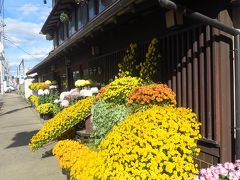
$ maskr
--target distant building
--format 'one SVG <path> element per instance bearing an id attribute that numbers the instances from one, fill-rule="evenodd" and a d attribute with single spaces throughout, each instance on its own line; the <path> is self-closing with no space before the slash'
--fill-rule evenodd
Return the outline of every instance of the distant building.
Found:
<path id="1" fill-rule="evenodd" d="M 1 94 L 5 94 L 4 93 L 6 89 L 9 84 L 9 80 L 10 76 L 9 66 L 4 56 L 4 53 L 0 53 L 0 86 L 1 84 L 0 92 Z"/>

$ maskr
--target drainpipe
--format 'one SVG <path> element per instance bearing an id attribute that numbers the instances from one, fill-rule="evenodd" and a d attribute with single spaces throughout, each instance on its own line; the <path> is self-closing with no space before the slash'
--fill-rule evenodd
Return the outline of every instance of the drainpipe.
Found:
<path id="1" fill-rule="evenodd" d="M 235 149 L 236 159 L 240 159 L 240 31 L 237 30 L 231 27 L 225 25 L 217 20 L 211 18 L 200 13 L 192 11 L 192 10 L 186 8 L 186 7 L 179 5 L 172 1 L 168 0 L 158 0 L 159 3 L 161 7 L 179 12 L 186 16 L 199 21 L 203 23 L 207 24 L 220 30 L 230 34 L 234 36 L 234 45 L 235 51 L 234 49 L 235 57 L 235 112 L 236 124 L 235 131 L 236 129 Z"/>
<path id="2" fill-rule="evenodd" d="M 235 58 L 235 110 L 236 126 L 235 128 L 236 132 L 235 147 L 236 159 L 240 159 L 240 92 L 239 94 L 240 88 L 240 36 L 239 34 L 235 36 L 234 36 Z"/>

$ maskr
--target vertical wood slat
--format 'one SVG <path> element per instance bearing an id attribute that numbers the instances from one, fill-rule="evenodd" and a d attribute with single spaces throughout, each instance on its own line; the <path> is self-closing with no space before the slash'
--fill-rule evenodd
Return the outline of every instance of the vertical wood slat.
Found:
<path id="1" fill-rule="evenodd" d="M 171 55 L 172 55 L 171 58 L 172 78 L 172 87 L 173 91 L 177 94 L 176 83 L 176 72 L 177 74 L 176 69 L 176 54 L 174 50 L 175 49 L 174 46 L 175 45 L 174 36 L 172 36 L 171 38 L 170 36 L 171 42 L 171 48 L 169 48 L 173 51 L 170 51 Z"/>
<path id="2" fill-rule="evenodd" d="M 193 108 L 192 97 L 192 54 L 191 37 L 191 31 L 188 31 L 187 34 L 187 93 L 188 91 L 187 98 L 187 104 L 189 108 Z"/>
<path id="3" fill-rule="evenodd" d="M 205 40 L 206 48 L 206 98 L 206 120 L 207 124 L 206 125 L 207 131 L 206 138 L 211 139 L 213 139 L 213 128 L 212 124 L 213 120 L 212 113 L 212 72 L 212 67 L 211 50 L 211 30 L 210 26 L 207 26 L 206 29 L 206 42 Z"/>
<path id="4" fill-rule="evenodd" d="M 213 95 L 214 113 L 214 118 L 213 116 L 214 124 L 214 140 L 221 142 L 220 131 L 221 130 L 220 126 L 221 122 L 220 111 L 220 86 L 219 67 L 219 44 L 218 42 L 219 30 L 218 30 L 214 28 L 212 30 L 213 37 L 212 41 L 212 48 L 213 70 L 213 91 L 214 97 Z"/>
<path id="5" fill-rule="evenodd" d="M 199 90 L 198 73 L 198 43 L 197 35 L 197 31 L 196 28 L 193 32 L 193 107 L 194 111 L 197 115 L 199 118 Z"/>
<path id="6" fill-rule="evenodd" d="M 206 137 L 206 125 L 205 108 L 205 73 L 204 49 L 204 33 L 202 27 L 200 27 L 199 30 L 199 52 L 200 50 L 199 59 L 199 78 L 200 84 L 199 82 L 200 89 L 199 87 L 200 95 L 199 101 L 200 99 L 200 109 L 199 118 L 201 121 L 202 125 L 201 130 L 201 134 L 202 132 L 203 137 Z"/>
<path id="7" fill-rule="evenodd" d="M 180 46 L 180 34 L 176 34 L 175 38 L 176 38 L 175 48 L 174 48 L 176 51 L 176 55 L 175 59 L 176 63 L 176 87 L 177 97 L 177 101 L 179 106 L 182 106 L 182 99 L 181 84 L 182 86 L 181 79 L 181 64 L 179 48 Z"/>
<path id="8" fill-rule="evenodd" d="M 170 38 L 169 35 L 166 39 L 167 43 L 166 41 L 167 46 L 166 51 L 167 49 L 167 55 L 168 69 L 168 85 L 171 89 L 172 87 L 172 70 L 171 57 L 172 55 L 170 49 L 171 51 L 171 45 Z"/>
<path id="9" fill-rule="evenodd" d="M 186 56 L 185 52 L 186 48 L 185 43 L 186 45 L 186 38 L 185 33 L 182 34 L 181 45 L 181 51 L 182 67 L 182 106 L 186 107 L 187 105 L 187 69 L 186 65 L 187 61 L 186 60 Z"/>
<path id="10" fill-rule="evenodd" d="M 164 40 L 162 37 L 159 41 L 159 52 L 163 52 L 159 55 L 161 56 L 160 59 L 159 68 L 158 69 L 160 73 L 160 78 L 157 78 L 161 81 L 159 82 L 163 82 L 164 80 L 163 75 L 164 77 L 166 73 L 165 72 L 165 68 L 162 67 L 166 64 L 162 63 L 166 61 L 163 61 L 163 58 L 166 56 L 162 53 L 165 52 L 163 50 L 164 44 Z"/>

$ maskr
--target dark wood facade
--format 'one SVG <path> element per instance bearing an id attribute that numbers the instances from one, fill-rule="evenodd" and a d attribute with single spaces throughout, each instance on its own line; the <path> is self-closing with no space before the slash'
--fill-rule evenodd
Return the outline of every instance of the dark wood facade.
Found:
<path id="1" fill-rule="evenodd" d="M 143 60 L 147 49 L 147 45 L 153 37 L 157 37 L 160 45 L 159 49 L 161 53 L 161 60 L 159 64 L 159 81 L 165 83 L 175 91 L 177 95 L 178 106 L 190 107 L 198 116 L 199 120 L 202 124 L 201 131 L 203 138 L 199 143 L 202 151 L 199 157 L 196 161 L 203 167 L 220 162 L 230 161 L 234 159 L 234 109 L 233 58 L 233 41 L 231 36 L 207 25 L 199 23 L 187 18 L 183 19 L 183 24 L 170 29 L 166 29 L 165 14 L 166 10 L 161 8 L 156 0 L 145 1 L 147 0 L 132 1 L 116 0 L 109 3 L 105 10 L 99 11 L 98 1 L 94 1 L 95 4 L 94 9 L 95 17 L 90 18 L 89 13 L 87 16 L 87 23 L 80 28 L 76 24 L 74 27 L 76 32 L 70 35 L 68 30 L 63 41 L 59 43 L 59 28 L 65 26 L 72 27 L 71 22 L 67 25 L 63 25 L 50 17 L 48 19 L 43 27 L 44 33 L 55 33 L 55 40 L 54 38 L 55 50 L 41 63 L 28 73 L 38 72 L 40 79 L 44 80 L 48 79 L 57 80 L 62 89 L 68 88 L 72 88 L 75 78 L 86 77 L 103 84 L 105 84 L 117 74 L 117 64 L 123 60 L 125 48 L 132 42 L 138 43 L 138 57 L 139 61 Z M 233 18 L 229 4 L 231 2 L 215 0 L 211 1 L 204 0 L 200 2 L 178 1 L 193 10 L 198 11 L 212 18 L 217 19 L 227 25 L 232 26 Z M 76 11 L 74 21 L 78 23 L 77 16 L 80 7 L 69 1 L 60 0 L 55 6 L 61 7 L 61 2 L 63 7 L 70 6 L 72 11 Z M 118 4 L 120 9 L 112 18 L 108 18 L 107 13 Z M 100 26 L 92 26 L 102 15 L 107 17 Z M 91 26 L 94 27 L 83 36 L 80 35 Z M 57 7 L 52 10 L 57 12 Z M 53 11 L 50 15 L 54 16 Z"/>

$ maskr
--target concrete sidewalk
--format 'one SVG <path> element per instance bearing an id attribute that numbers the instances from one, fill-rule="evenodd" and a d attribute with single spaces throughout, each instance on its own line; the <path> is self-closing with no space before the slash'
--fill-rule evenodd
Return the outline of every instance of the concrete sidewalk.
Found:
<path id="1" fill-rule="evenodd" d="M 61 180 L 66 179 L 66 176 L 62 174 L 61 170 L 58 165 L 56 159 L 53 157 L 49 157 L 41 158 L 45 153 L 52 148 L 53 144 L 41 149 L 36 152 L 31 151 L 28 146 L 29 140 L 42 126 L 40 122 L 39 118 L 32 108 L 30 107 L 22 97 L 16 94 L 10 93 L 11 94 L 6 94 L 0 97 L 0 100 L 4 102 L 1 110 L 0 108 L 0 179 L 5 180 Z"/>

